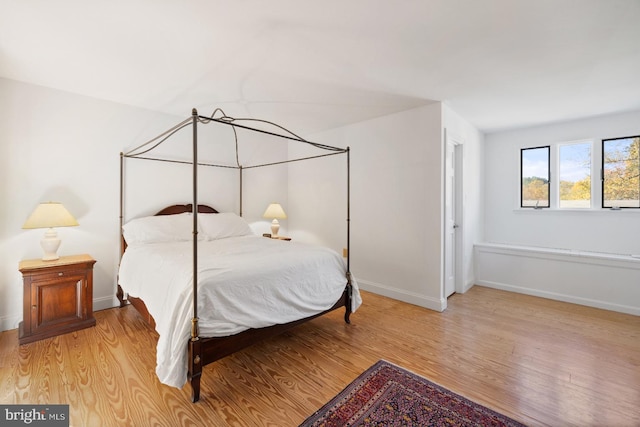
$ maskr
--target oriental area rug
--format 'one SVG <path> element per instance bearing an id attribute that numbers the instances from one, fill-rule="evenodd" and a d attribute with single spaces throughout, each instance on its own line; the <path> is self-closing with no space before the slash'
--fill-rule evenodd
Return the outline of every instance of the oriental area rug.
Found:
<path id="1" fill-rule="evenodd" d="M 357 426 L 487 426 L 524 427 L 518 422 L 465 398 L 404 369 L 383 360 L 380 360 L 357 378 L 340 393 L 302 423 L 299 427 L 320 426 L 332 427 Z"/>

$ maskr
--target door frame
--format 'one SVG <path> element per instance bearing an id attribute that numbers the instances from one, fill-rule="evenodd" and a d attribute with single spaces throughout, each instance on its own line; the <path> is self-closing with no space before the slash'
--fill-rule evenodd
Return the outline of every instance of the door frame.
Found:
<path id="1" fill-rule="evenodd" d="M 445 185 L 443 198 L 446 198 L 447 184 L 447 151 L 451 143 L 454 150 L 453 154 L 454 168 L 455 173 L 454 178 L 454 197 L 452 202 L 454 211 L 454 223 L 458 226 L 454 235 L 454 292 L 464 292 L 463 268 L 464 240 L 465 231 L 464 222 L 464 199 L 463 195 L 464 157 L 464 139 L 445 128 L 445 139 L 444 171 L 443 169 Z M 445 246 L 447 227 L 446 219 L 448 216 L 446 210 L 446 201 L 443 204 L 444 215 L 443 228 L 443 270 L 442 285 L 442 297 L 446 300 L 445 292 L 446 274 L 445 268 L 447 261 L 448 251 Z"/>

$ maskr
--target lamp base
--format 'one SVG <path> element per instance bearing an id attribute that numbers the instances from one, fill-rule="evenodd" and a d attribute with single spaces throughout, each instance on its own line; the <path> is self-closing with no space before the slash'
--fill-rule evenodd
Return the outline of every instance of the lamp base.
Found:
<path id="1" fill-rule="evenodd" d="M 44 253 L 42 260 L 45 261 L 51 261 L 59 259 L 57 251 L 62 241 L 57 237 L 57 232 L 52 228 L 48 229 L 40 243 Z"/>
<path id="2" fill-rule="evenodd" d="M 271 237 L 274 238 L 278 237 L 278 233 L 280 226 L 278 220 L 274 218 L 271 224 Z"/>

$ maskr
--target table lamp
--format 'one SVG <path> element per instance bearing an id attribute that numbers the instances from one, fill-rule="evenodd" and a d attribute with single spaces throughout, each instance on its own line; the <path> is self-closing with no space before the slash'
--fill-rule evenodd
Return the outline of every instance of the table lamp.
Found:
<path id="1" fill-rule="evenodd" d="M 280 227 L 278 219 L 286 219 L 287 217 L 282 207 L 279 203 L 271 203 L 267 208 L 263 215 L 264 218 L 272 218 L 271 229 L 271 237 L 273 238 L 278 236 L 278 232 Z"/>
<path id="2" fill-rule="evenodd" d="M 47 228 L 44 237 L 41 241 L 41 245 L 44 252 L 42 260 L 49 261 L 58 259 L 57 251 L 62 241 L 57 236 L 57 232 L 53 229 L 56 227 L 79 226 L 78 222 L 60 202 L 45 202 L 38 205 L 24 224 L 22 228 L 27 229 Z"/>

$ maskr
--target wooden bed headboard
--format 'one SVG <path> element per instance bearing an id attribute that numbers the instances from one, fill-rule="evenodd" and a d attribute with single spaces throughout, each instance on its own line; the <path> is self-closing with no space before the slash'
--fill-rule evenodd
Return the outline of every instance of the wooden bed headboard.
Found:
<path id="1" fill-rule="evenodd" d="M 184 205 L 175 205 L 169 206 L 161 210 L 155 214 L 155 216 L 162 215 L 170 215 L 179 214 L 187 212 L 193 212 L 193 204 L 186 204 Z M 197 213 L 220 213 L 210 206 L 198 204 L 198 208 Z"/>

